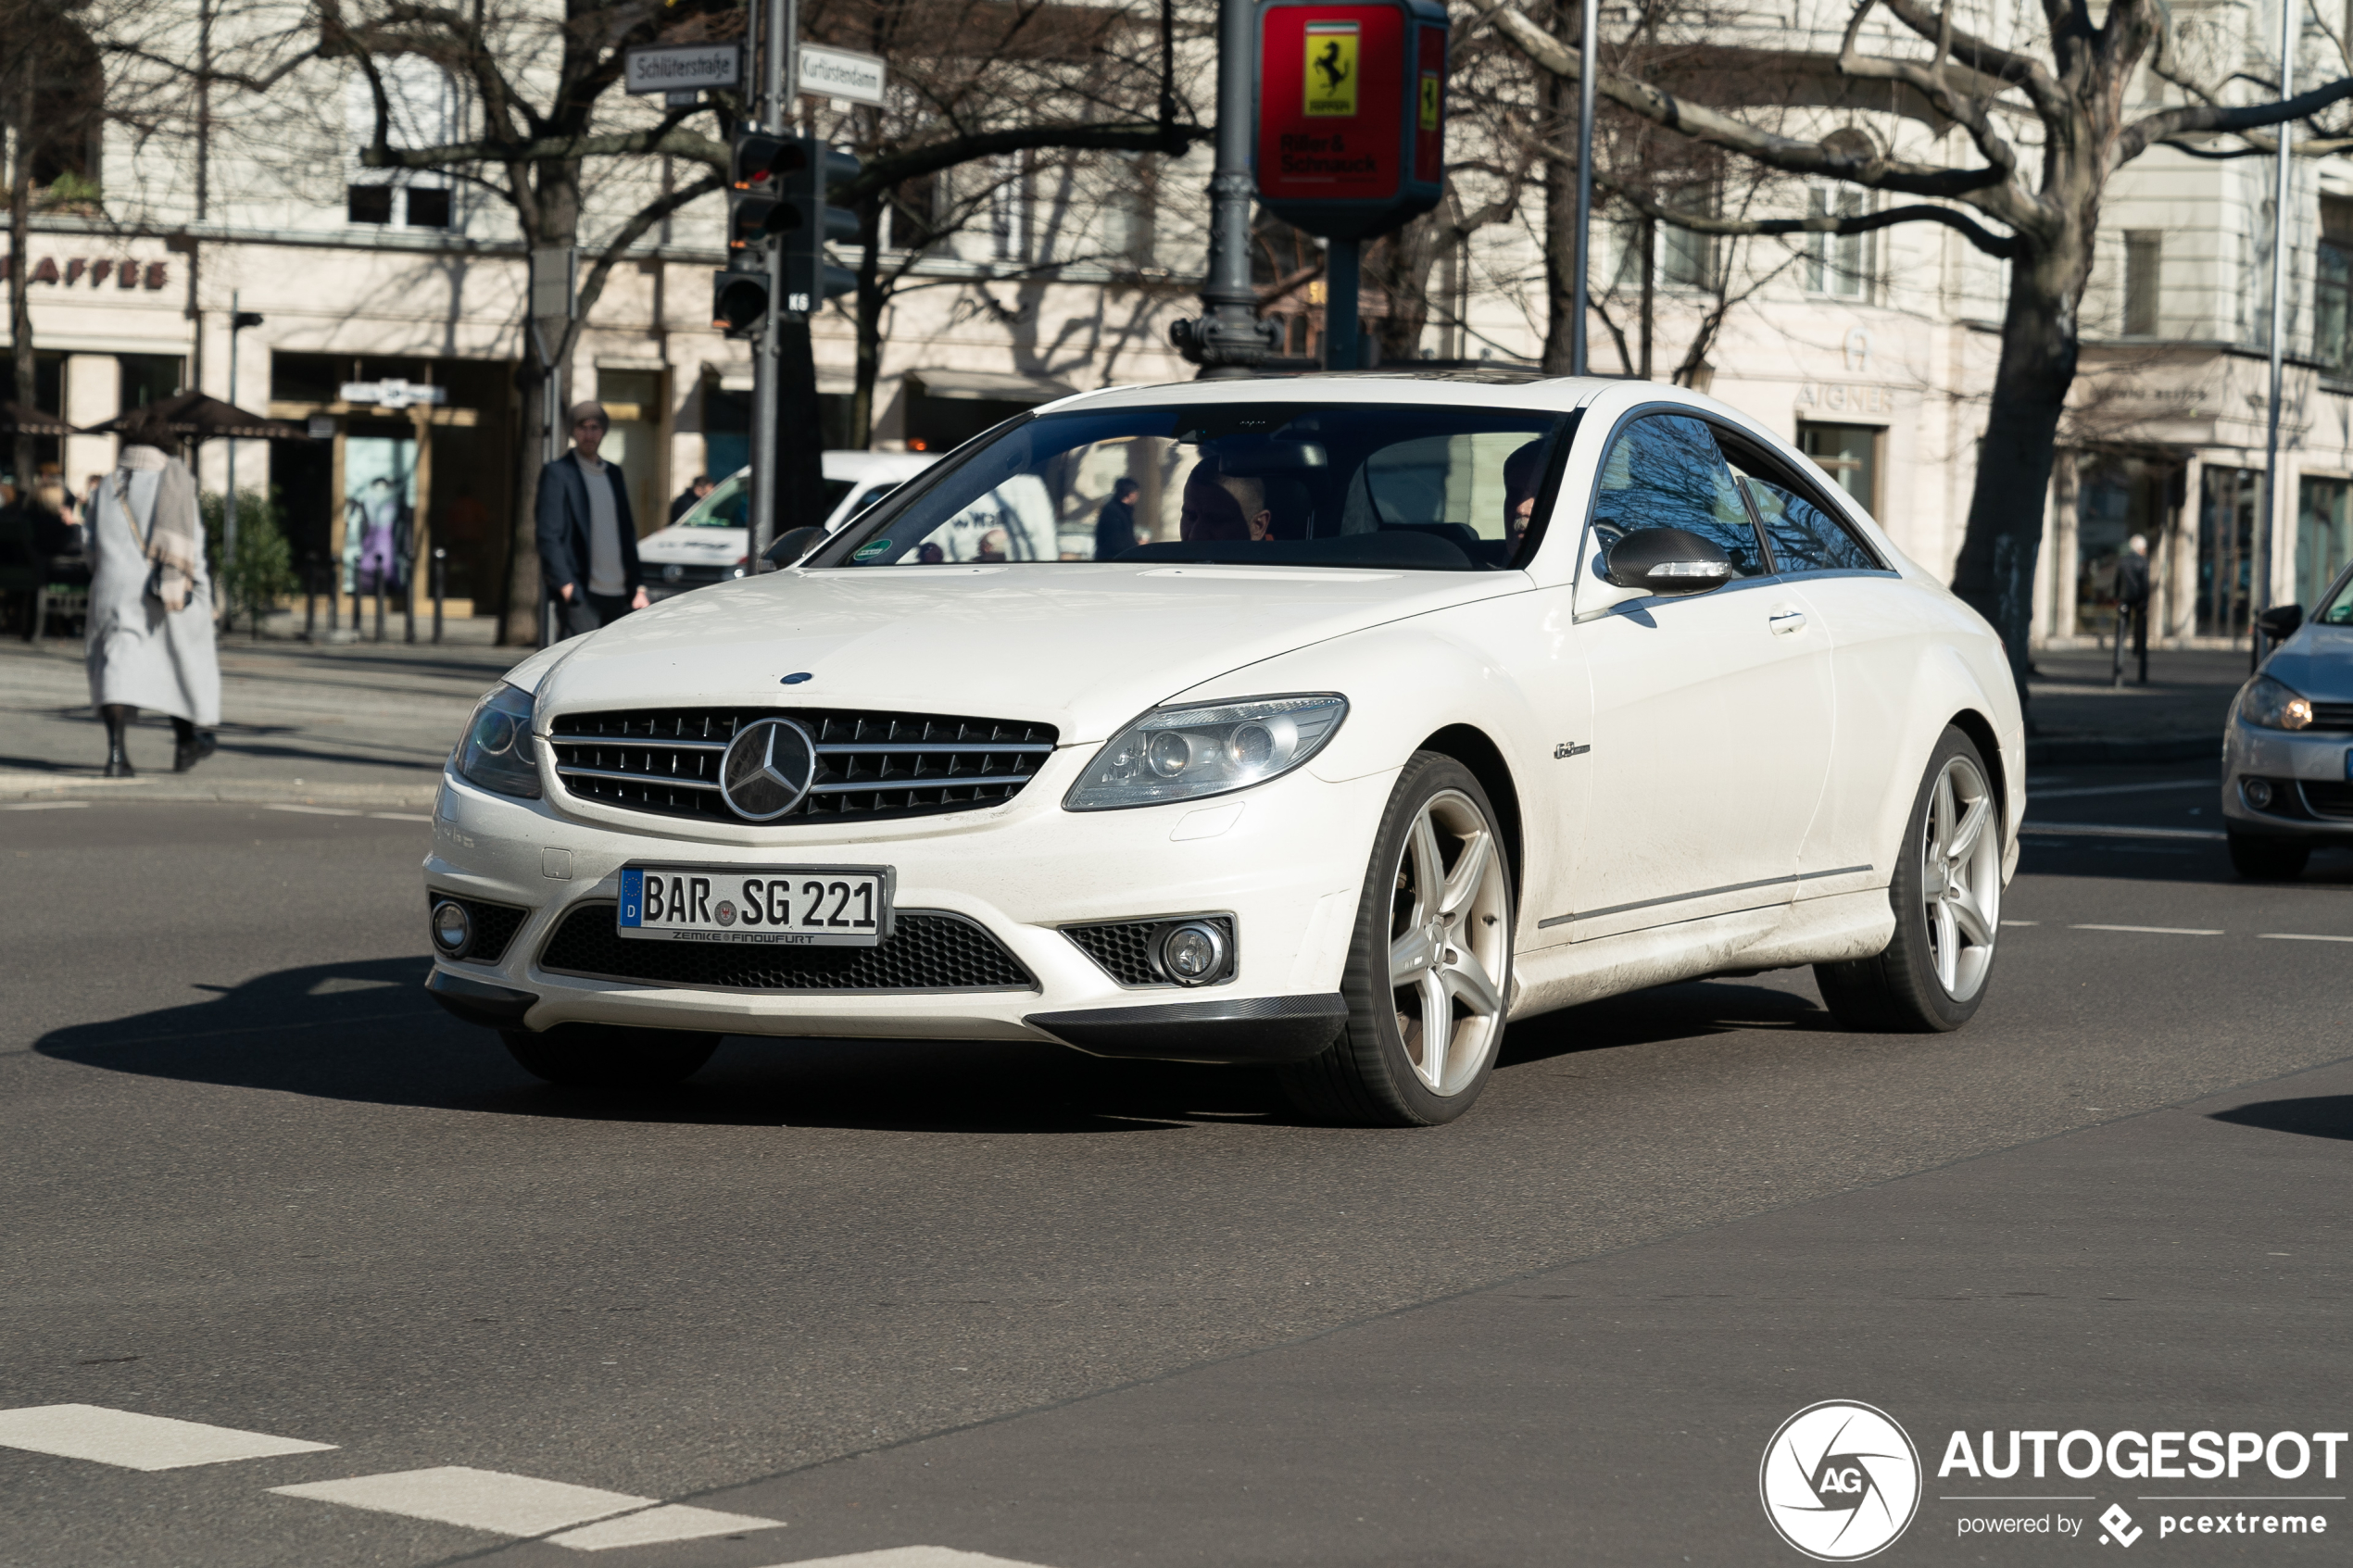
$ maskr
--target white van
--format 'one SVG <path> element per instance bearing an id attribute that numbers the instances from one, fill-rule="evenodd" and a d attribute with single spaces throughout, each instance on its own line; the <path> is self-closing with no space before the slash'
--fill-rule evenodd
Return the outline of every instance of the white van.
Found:
<path id="1" fill-rule="evenodd" d="M 637 541 L 648 596 L 654 600 L 749 573 L 749 517 L 751 472 L 748 467 L 726 478 L 676 522 Z M 824 494 L 828 509 L 824 522 L 828 531 L 837 529 L 912 476 L 937 460 L 937 454 L 841 450 L 823 453 Z"/>

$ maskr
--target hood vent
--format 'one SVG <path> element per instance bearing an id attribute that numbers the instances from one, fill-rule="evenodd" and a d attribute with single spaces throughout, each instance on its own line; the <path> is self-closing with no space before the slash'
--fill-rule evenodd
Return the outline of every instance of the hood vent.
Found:
<path id="1" fill-rule="evenodd" d="M 810 791 L 791 811 L 766 826 L 807 822 L 889 820 L 991 808 L 1017 795 L 1054 749 L 1057 733 L 1051 725 L 948 716 L 789 708 L 631 709 L 564 714 L 554 719 L 550 737 L 557 771 L 568 794 L 602 804 L 667 816 L 725 822 L 748 822 L 728 807 L 719 789 L 721 761 L 738 729 L 762 718 L 787 717 L 799 722 L 816 741 L 817 768 Z"/>

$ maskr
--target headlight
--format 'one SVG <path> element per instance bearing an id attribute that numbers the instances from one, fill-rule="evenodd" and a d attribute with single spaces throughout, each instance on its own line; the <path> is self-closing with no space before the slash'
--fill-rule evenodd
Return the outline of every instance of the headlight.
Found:
<path id="1" fill-rule="evenodd" d="M 469 721 L 459 748 L 457 772 L 484 788 L 513 796 L 537 797 L 541 794 L 535 743 L 532 732 L 534 696 L 510 684 L 502 684 L 479 701 Z"/>
<path id="2" fill-rule="evenodd" d="M 1099 752 L 1063 799 L 1067 810 L 1092 810 L 1133 807 L 1216 795 L 1255 785 L 1297 767 L 1315 754 L 1335 733 L 1347 710 L 1347 699 L 1337 695 L 1310 695 L 1160 709 L 1139 717 Z"/>
<path id="3" fill-rule="evenodd" d="M 2314 721 L 2310 701 L 2272 677 L 2258 675 L 2244 687 L 2237 700 L 2237 714 L 2242 721 L 2257 727 L 2298 732 L 2309 728 Z"/>

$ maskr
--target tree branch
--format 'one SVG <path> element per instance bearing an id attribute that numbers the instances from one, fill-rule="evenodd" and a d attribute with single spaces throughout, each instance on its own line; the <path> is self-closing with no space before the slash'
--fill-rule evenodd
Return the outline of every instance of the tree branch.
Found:
<path id="1" fill-rule="evenodd" d="M 369 147 L 360 155 L 363 167 L 395 169 L 441 169 L 455 164 L 485 161 L 519 162 L 647 154 L 665 154 L 705 164 L 723 173 L 729 167 L 729 152 L 724 144 L 673 124 L 632 132 L 573 136 L 541 137 L 521 142 L 488 140 L 447 144 L 423 148 Z"/>
<path id="2" fill-rule="evenodd" d="M 598 299 L 613 270 L 628 249 L 661 221 L 694 200 L 724 188 L 724 175 L 712 174 L 664 195 L 641 209 L 611 238 L 582 281 L 577 305 L 557 354 L 558 363 L 567 362 L 579 333 Z"/>
<path id="3" fill-rule="evenodd" d="M 1028 150 L 1119 151 L 1182 153 L 1190 142 L 1211 140 L 1214 130 L 1196 125 L 1164 126 L 1148 123 L 1041 126 L 961 134 L 869 160 L 854 179 L 831 188 L 831 201 L 849 207 L 909 181 L 967 162 Z"/>
<path id="4" fill-rule="evenodd" d="M 2198 132 L 2234 132 L 2276 125 L 2304 118 L 2353 96 L 2353 77 L 2347 77 L 2290 98 L 2259 105 L 2228 107 L 2208 104 L 2166 109 L 2139 119 L 2120 133 L 2108 165 L 2111 170 L 2137 157 L 2152 143 Z"/>
<path id="5" fill-rule="evenodd" d="M 1918 0 L 1881 0 L 1889 11 L 1918 35 L 1949 52 L 1951 59 L 1973 70 L 2016 87 L 2025 93 L 2038 116 L 2047 122 L 2068 114 L 2066 94 L 2042 61 L 2001 48 L 1953 26 L 1944 11 L 1929 12 Z"/>

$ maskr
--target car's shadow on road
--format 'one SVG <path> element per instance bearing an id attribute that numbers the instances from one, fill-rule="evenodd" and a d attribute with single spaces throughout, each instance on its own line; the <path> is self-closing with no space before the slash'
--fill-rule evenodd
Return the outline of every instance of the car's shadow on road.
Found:
<path id="1" fill-rule="evenodd" d="M 2233 870 L 2225 846 L 2214 841 L 2174 843 L 2088 836 L 2074 838 L 2039 834 L 2028 835 L 2019 869 L 2021 875 L 2187 884 L 2239 884 L 2253 887 L 2294 885 L 2353 890 L 2353 855 L 2332 847 L 2316 850 L 2304 872 L 2292 884 L 2264 884 L 2246 881 Z"/>
<path id="2" fill-rule="evenodd" d="M 2343 1140 L 2353 1140 L 2353 1096 L 2336 1095 L 2259 1101 L 2212 1114 L 2211 1120 L 2266 1130 Z"/>
<path id="3" fill-rule="evenodd" d="M 591 1121 L 726 1125 L 795 1125 L 960 1134 L 1146 1132 L 1209 1123 L 1305 1126 L 1267 1071 L 1096 1059 L 1052 1046 L 986 1041 L 795 1040 L 731 1036 L 710 1064 L 683 1085 L 620 1097 L 546 1085 L 516 1067 L 493 1034 L 450 1018 L 421 990 L 431 965 L 422 956 L 307 966 L 275 972 L 181 1006 L 55 1030 L 35 1042 L 40 1054 L 105 1071 L 372 1104 Z M 1721 981 L 1668 986 L 1530 1019 L 1510 1028 L 1498 1061 L 1502 1069 L 1592 1050 L 1705 1037 L 1737 1030 L 1831 1028 L 1812 997 L 1765 986 Z"/>

